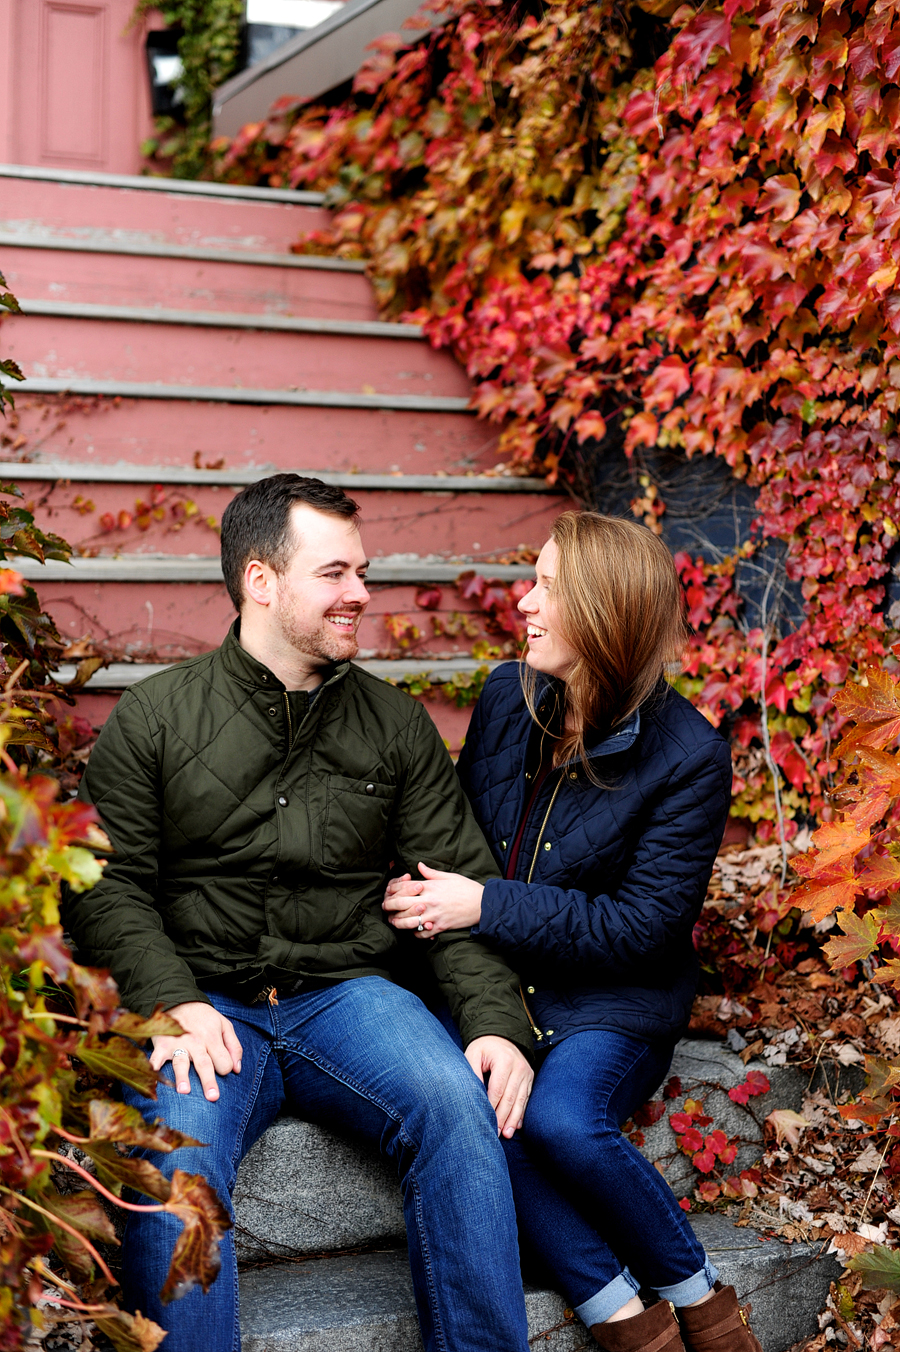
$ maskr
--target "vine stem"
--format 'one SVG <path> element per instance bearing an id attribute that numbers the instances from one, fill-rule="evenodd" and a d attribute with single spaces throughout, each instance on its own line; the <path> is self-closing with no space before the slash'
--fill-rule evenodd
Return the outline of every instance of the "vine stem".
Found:
<path id="1" fill-rule="evenodd" d="M 119 1285 L 105 1262 L 97 1250 L 87 1238 L 67 1222 L 63 1220 L 21 1193 L 17 1193 L 3 1186 L 2 1191 L 16 1198 L 21 1202 L 48 1218 L 51 1222 L 67 1232 L 85 1247 L 99 1267 L 110 1284 Z"/>
<path id="2" fill-rule="evenodd" d="M 858 1225 L 863 1223 L 867 1212 L 872 1193 L 879 1175 L 884 1164 L 887 1152 L 891 1144 L 892 1139 L 889 1135 L 881 1155 L 881 1159 L 878 1166 L 874 1174 L 859 1218 Z M 895 1120 L 895 1114 L 892 1114 L 890 1121 L 886 1130 L 889 1131 Z"/>
<path id="3" fill-rule="evenodd" d="M 76 1162 L 66 1156 L 39 1149 L 35 1149 L 31 1152 L 33 1156 L 45 1158 L 57 1163 L 62 1164 L 81 1175 L 85 1180 L 103 1196 L 115 1205 L 126 1210 L 142 1213 L 160 1212 L 166 1209 L 163 1203 L 158 1204 L 144 1205 L 127 1203 L 107 1189 L 92 1175 Z"/>
<path id="4" fill-rule="evenodd" d="M 36 1021 L 47 1019 L 71 1024 L 86 1028 L 90 1027 L 89 1022 L 72 1016 L 47 1012 L 42 1013 L 31 1010 L 27 1008 L 20 1010 L 20 1016 L 25 1019 L 32 1021 Z"/>
<path id="5" fill-rule="evenodd" d="M 89 1143 L 91 1138 L 89 1137 L 80 1137 L 68 1132 L 62 1128 L 57 1126 L 52 1129 L 54 1134 L 59 1136 L 63 1139 L 70 1143 L 78 1145 Z"/>
<path id="6" fill-rule="evenodd" d="M 785 827 L 780 785 L 780 773 L 772 757 L 768 723 L 768 710 L 766 698 L 768 646 L 769 646 L 768 603 L 775 576 L 770 574 L 767 583 L 761 608 L 762 628 L 760 680 L 759 702 L 761 713 L 761 729 L 765 760 L 772 776 L 776 814 L 781 852 L 781 887 L 785 886 L 788 866 L 787 843 L 785 837 Z M 768 941 L 771 943 L 771 930 Z"/>

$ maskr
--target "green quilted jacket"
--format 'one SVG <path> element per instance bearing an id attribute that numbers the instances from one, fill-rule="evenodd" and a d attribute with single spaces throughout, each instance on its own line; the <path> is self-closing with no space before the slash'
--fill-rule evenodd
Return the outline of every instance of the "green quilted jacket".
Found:
<path id="1" fill-rule="evenodd" d="M 242 649 L 232 629 L 221 648 L 142 681 L 123 695 L 99 736 L 82 782 L 81 797 L 95 805 L 115 850 L 97 886 L 67 899 L 66 920 L 84 959 L 112 970 L 125 1005 L 139 1013 L 207 998 L 202 987 L 220 982 L 293 986 L 302 978 L 339 980 L 368 975 L 392 976 L 399 942 L 380 909 L 390 867 L 413 870 L 419 860 L 481 880 L 498 874 L 433 722 L 416 701 L 346 662 L 338 666 L 311 703 L 299 707 L 272 673 Z M 501 1035 L 528 1049 L 530 1037 L 517 979 L 503 960 L 465 932 L 451 932 L 423 946 L 467 1043 L 481 1034 Z"/>

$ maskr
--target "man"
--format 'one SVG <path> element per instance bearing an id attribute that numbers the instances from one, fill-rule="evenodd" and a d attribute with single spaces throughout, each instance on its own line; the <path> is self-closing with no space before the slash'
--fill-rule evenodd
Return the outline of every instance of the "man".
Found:
<path id="1" fill-rule="evenodd" d="M 81 793 L 96 805 L 115 852 L 96 888 L 71 900 L 68 919 L 78 945 L 91 962 L 111 968 L 126 1006 L 145 1015 L 159 1003 L 177 1019 L 185 1036 L 155 1038 L 151 1063 L 157 1071 L 169 1062 L 176 1086 L 161 1085 L 158 1106 L 125 1088 L 126 1099 L 209 1146 L 151 1158 L 169 1177 L 174 1167 L 203 1173 L 229 1203 L 239 1161 L 281 1109 L 379 1144 L 400 1175 L 420 1325 L 428 1352 L 527 1352 L 527 1337 L 512 1200 L 498 1131 L 510 1136 L 521 1121 L 532 1074 L 520 1048 L 530 1046 L 526 1016 L 511 969 L 462 931 L 429 944 L 434 972 L 462 1031 L 466 1059 L 418 998 L 390 980 L 399 940 L 382 916 L 381 903 L 389 871 L 423 862 L 482 880 L 497 873 L 434 726 L 421 705 L 350 664 L 368 596 L 355 502 L 319 481 L 281 473 L 248 488 L 230 503 L 222 522 L 222 571 L 240 617 L 219 649 L 141 682 L 123 695 L 95 745 Z M 198 1290 L 164 1308 L 158 1299 L 180 1223 L 160 1213 L 131 1218 L 123 1255 L 127 1301 L 168 1329 L 167 1352 L 230 1352 L 240 1347 L 233 1242 L 225 1240 L 222 1271 L 206 1296 Z"/>

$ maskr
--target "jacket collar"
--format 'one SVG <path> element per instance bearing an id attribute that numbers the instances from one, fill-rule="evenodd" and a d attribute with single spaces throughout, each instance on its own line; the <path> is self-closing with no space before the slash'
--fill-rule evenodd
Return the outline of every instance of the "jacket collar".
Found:
<path id="1" fill-rule="evenodd" d="M 620 726 L 610 733 L 585 746 L 587 758 L 592 759 L 621 753 L 631 748 L 639 735 L 641 727 L 640 709 L 638 709 Z M 545 694 L 558 685 L 554 678 L 548 678 L 538 697 L 539 706 Z"/>
<path id="2" fill-rule="evenodd" d="M 238 617 L 230 628 L 219 650 L 223 664 L 230 675 L 244 684 L 270 691 L 285 691 L 285 686 L 267 667 L 256 659 L 241 646 L 239 641 L 240 621 Z M 325 677 L 324 685 L 329 686 L 339 683 L 347 674 L 350 668 L 349 660 L 334 665 Z"/>

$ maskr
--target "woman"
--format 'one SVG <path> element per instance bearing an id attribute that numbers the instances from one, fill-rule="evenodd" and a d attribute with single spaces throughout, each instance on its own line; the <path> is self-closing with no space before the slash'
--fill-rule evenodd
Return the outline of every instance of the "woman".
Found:
<path id="1" fill-rule="evenodd" d="M 600 1345 L 612 1351 L 762 1352 L 730 1287 L 724 1289 L 666 1182 L 620 1132 L 620 1125 L 652 1094 L 668 1070 L 675 1044 L 687 1025 L 699 970 L 691 939 L 726 820 L 732 788 L 729 746 L 695 709 L 665 683 L 664 672 L 683 655 L 688 636 L 680 584 L 670 553 L 658 538 L 635 523 L 585 512 L 558 516 L 536 565 L 536 585 L 518 605 L 527 620 L 526 666 L 505 665 L 491 674 L 476 708 L 459 766 L 460 777 L 504 876 L 484 885 L 419 864 L 424 881 L 397 880 L 384 902 L 393 924 L 427 937 L 466 926 L 517 966 L 534 1032 L 537 1073 L 521 1131 L 507 1148 L 521 1230 Z M 661 1298 L 646 1310 L 637 1291 L 650 1288 Z"/>

